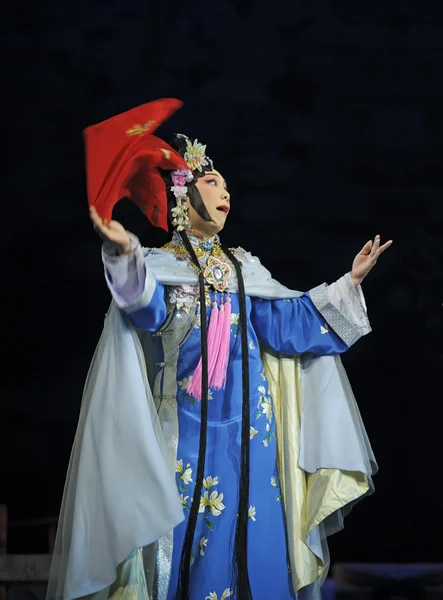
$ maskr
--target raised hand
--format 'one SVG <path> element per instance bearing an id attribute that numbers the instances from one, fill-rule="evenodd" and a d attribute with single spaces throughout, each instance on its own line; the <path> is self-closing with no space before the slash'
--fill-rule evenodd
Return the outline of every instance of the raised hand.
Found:
<path id="1" fill-rule="evenodd" d="M 380 255 L 392 245 L 393 241 L 391 240 L 380 246 L 380 236 L 376 235 L 374 242 L 369 240 L 355 258 L 353 262 L 351 275 L 354 285 L 359 285 L 373 268 L 377 262 Z"/>
<path id="2" fill-rule="evenodd" d="M 124 227 L 118 222 L 112 219 L 109 223 L 101 219 L 96 210 L 93 206 L 89 206 L 90 217 L 95 229 L 99 234 L 102 239 L 112 241 L 120 247 L 120 253 L 128 253 L 131 249 L 130 242 L 128 234 Z"/>

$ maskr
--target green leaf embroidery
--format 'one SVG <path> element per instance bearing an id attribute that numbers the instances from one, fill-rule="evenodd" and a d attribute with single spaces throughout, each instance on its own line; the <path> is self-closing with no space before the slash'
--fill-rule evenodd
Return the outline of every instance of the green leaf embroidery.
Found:
<path id="1" fill-rule="evenodd" d="M 206 524 L 210 530 L 214 530 L 214 526 L 212 522 L 208 519 L 206 518 L 204 518 L 204 520 Z"/>

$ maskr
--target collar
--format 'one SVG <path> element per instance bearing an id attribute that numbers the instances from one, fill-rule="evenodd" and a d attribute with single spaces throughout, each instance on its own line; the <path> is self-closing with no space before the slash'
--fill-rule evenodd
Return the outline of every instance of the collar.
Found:
<path id="1" fill-rule="evenodd" d="M 206 250 L 213 246 L 220 245 L 221 243 L 218 234 L 214 235 L 214 236 L 203 241 L 203 237 L 199 233 L 189 229 L 186 233 L 188 237 L 193 248 L 197 248 L 202 247 Z M 175 244 L 183 245 L 182 239 L 178 233 L 175 230 L 171 241 Z"/>

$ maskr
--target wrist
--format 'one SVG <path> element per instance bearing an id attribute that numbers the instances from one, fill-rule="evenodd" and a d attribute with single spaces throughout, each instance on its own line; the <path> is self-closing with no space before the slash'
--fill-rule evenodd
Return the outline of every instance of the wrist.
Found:
<path id="1" fill-rule="evenodd" d="M 128 243 L 124 245 L 118 245 L 116 251 L 117 255 L 122 256 L 120 255 L 130 254 L 128 253 L 132 252 L 132 248 L 129 240 Z"/>

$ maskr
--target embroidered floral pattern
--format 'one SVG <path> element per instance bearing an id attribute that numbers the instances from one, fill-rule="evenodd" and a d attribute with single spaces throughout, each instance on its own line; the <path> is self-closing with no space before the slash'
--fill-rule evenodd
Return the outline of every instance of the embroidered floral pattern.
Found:
<path id="1" fill-rule="evenodd" d="M 214 486 L 218 485 L 219 481 L 218 477 L 213 477 L 209 476 L 203 480 L 203 486 L 207 489 L 209 489 Z"/>
<path id="2" fill-rule="evenodd" d="M 186 390 L 192 379 L 192 376 L 188 377 L 190 378 L 185 378 L 182 380 L 177 382 L 178 386 L 183 390 Z"/>
<path id="3" fill-rule="evenodd" d="M 262 410 L 262 414 L 266 416 L 267 419 L 270 423 L 272 420 L 272 406 L 271 399 L 268 397 L 263 399 L 263 401 L 260 406 L 261 406 Z"/>
<path id="4" fill-rule="evenodd" d="M 175 466 L 176 476 L 178 479 L 178 486 L 181 492 L 184 493 L 188 491 L 188 489 L 186 486 L 193 482 L 192 475 L 193 471 L 191 467 L 190 463 L 187 463 L 186 468 L 184 468 L 182 459 L 176 461 Z"/>
<path id="5" fill-rule="evenodd" d="M 229 589 L 231 588 L 226 588 L 221 597 L 220 600 L 225 600 L 229 597 L 233 595 L 233 592 Z M 205 600 L 218 600 L 218 596 L 217 596 L 216 592 L 210 592 L 209 596 L 206 597 Z"/>
<path id="6" fill-rule="evenodd" d="M 231 316 L 231 325 L 233 326 L 231 329 L 231 333 L 233 333 L 235 338 L 239 331 L 239 313 L 232 313 Z"/>
<path id="7" fill-rule="evenodd" d="M 182 494 L 180 494 L 180 500 L 183 507 L 183 510 L 190 509 L 191 507 L 188 503 L 189 496 L 185 496 Z"/>
<path id="8" fill-rule="evenodd" d="M 226 508 L 222 501 L 224 497 L 223 493 L 218 493 L 215 489 L 209 496 L 209 491 L 204 492 L 204 494 L 200 500 L 200 504 L 199 513 L 205 513 L 206 510 L 209 509 L 213 516 L 220 516 L 222 511 Z"/>
<path id="9" fill-rule="evenodd" d="M 209 539 L 203 536 L 200 540 L 199 544 L 200 550 L 200 555 L 203 556 L 204 556 L 204 550 L 207 545 Z"/>
<path id="10" fill-rule="evenodd" d="M 280 488 L 277 483 L 276 478 L 277 477 L 273 476 L 271 478 L 271 485 L 278 490 L 279 494 L 276 496 L 276 500 L 277 502 L 281 501 L 282 497 Z"/>
<path id="11" fill-rule="evenodd" d="M 259 433 L 258 430 L 251 426 L 250 429 L 250 438 L 251 440 Z"/>
<path id="12" fill-rule="evenodd" d="M 248 513 L 248 518 L 255 522 L 256 520 L 256 507 L 251 505 L 249 508 Z"/>
<path id="13" fill-rule="evenodd" d="M 186 377 L 181 380 L 177 382 L 178 387 L 183 390 L 187 390 L 188 386 L 189 386 L 192 379 L 192 376 L 188 377 Z M 188 394 L 184 394 L 184 399 L 189 401 L 193 406 L 197 402 L 195 398 Z M 208 389 L 208 400 L 213 400 L 213 391 L 210 389 Z"/>
<path id="14" fill-rule="evenodd" d="M 259 386 L 258 390 L 260 394 L 259 400 L 257 406 L 258 410 L 256 414 L 256 420 L 265 415 L 267 421 L 266 426 L 266 435 L 262 442 L 265 448 L 268 447 L 271 440 L 276 437 L 274 432 L 272 431 L 271 426 L 273 415 L 272 400 L 267 391 L 265 386 Z M 252 433 L 252 427 L 251 429 L 251 435 Z"/>
<path id="15" fill-rule="evenodd" d="M 275 438 L 276 437 L 274 432 L 271 429 L 271 427 L 269 423 L 267 423 L 266 426 L 266 430 L 267 434 L 263 441 L 264 446 L 267 447 L 268 447 L 269 443 L 271 440 L 271 438 Z"/>
<path id="16" fill-rule="evenodd" d="M 195 303 L 198 295 L 198 286 L 192 285 L 181 285 L 181 286 L 170 287 L 169 298 L 168 296 L 169 303 L 177 308 L 177 310 L 182 310 L 188 313 L 192 307 Z"/>

